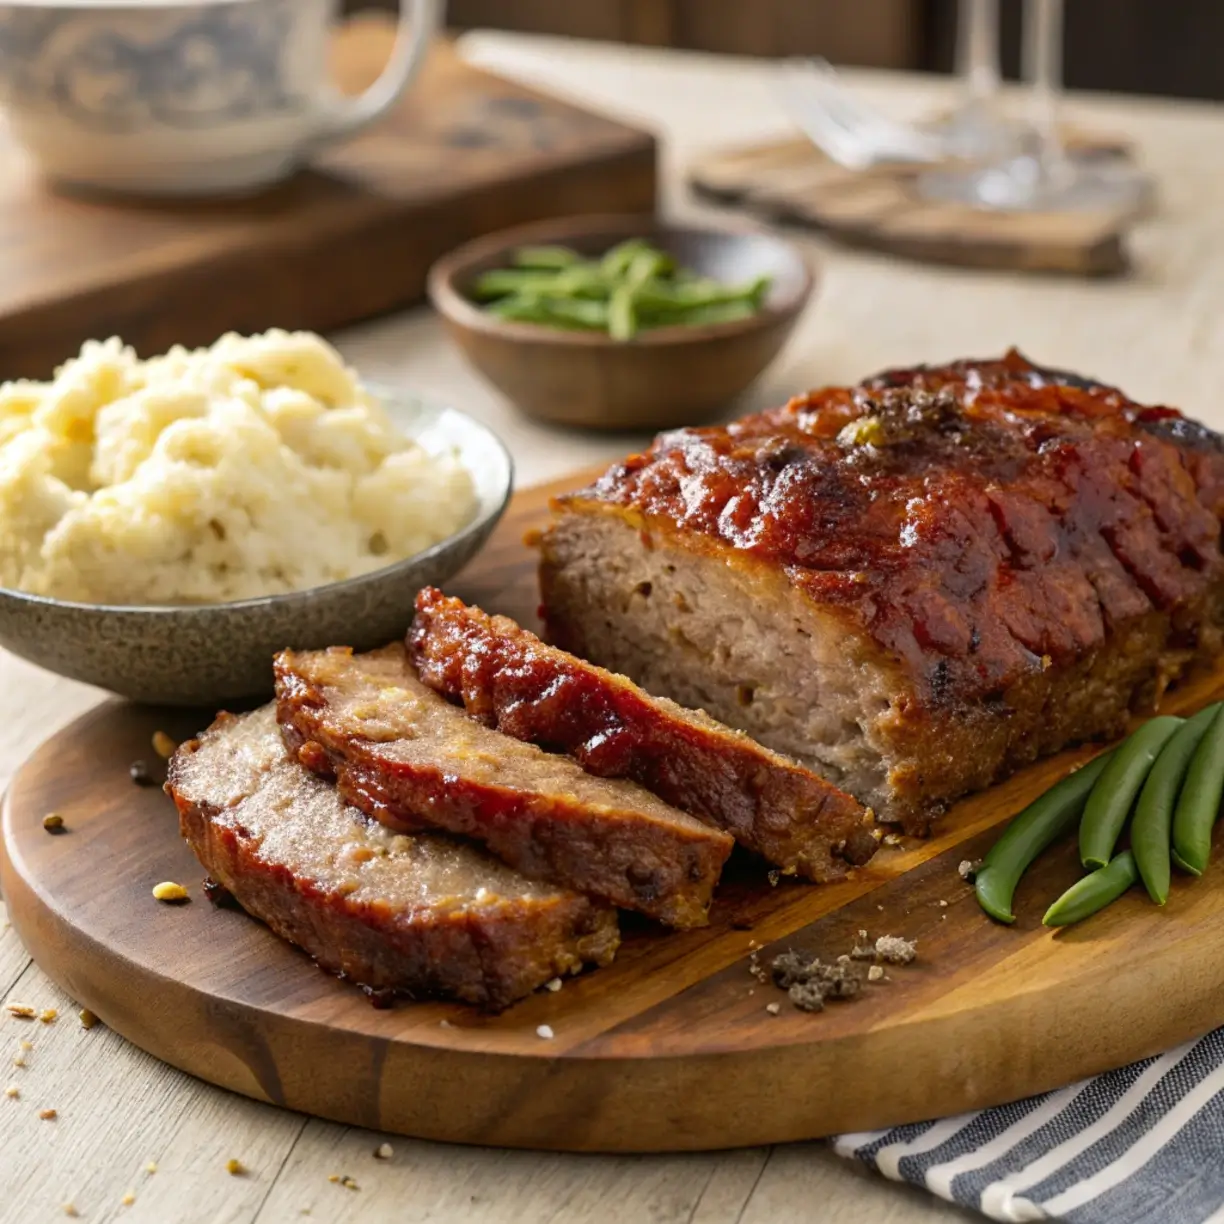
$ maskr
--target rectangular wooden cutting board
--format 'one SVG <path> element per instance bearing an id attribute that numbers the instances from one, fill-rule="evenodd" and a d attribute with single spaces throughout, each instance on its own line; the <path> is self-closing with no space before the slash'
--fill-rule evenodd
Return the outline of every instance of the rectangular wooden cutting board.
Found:
<path id="1" fill-rule="evenodd" d="M 654 136 L 506 81 L 464 63 L 450 44 L 441 41 L 399 109 L 370 132 L 321 156 L 309 171 L 264 194 L 245 200 L 181 202 L 121 201 L 53 194 L 42 185 L 21 152 L 0 134 L 0 378 L 45 377 L 87 339 L 120 335 L 147 355 L 176 344 L 205 345 L 227 330 L 248 332 L 271 327 L 334 329 L 422 299 L 428 266 L 447 250 L 481 233 L 546 217 L 585 212 L 652 212 L 657 189 Z M 384 17 L 356 19 L 336 37 L 335 74 L 345 90 L 357 91 L 374 78 L 388 56 L 394 29 Z"/>

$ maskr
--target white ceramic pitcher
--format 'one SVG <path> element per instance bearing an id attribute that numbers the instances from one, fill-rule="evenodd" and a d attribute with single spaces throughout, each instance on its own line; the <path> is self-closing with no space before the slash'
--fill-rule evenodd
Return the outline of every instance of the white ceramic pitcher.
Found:
<path id="1" fill-rule="evenodd" d="M 339 0 L 0 0 L 0 104 L 12 135 L 49 179 L 73 186 L 143 194 L 196 195 L 251 191 L 287 176 L 323 144 L 347 138 L 378 118 L 401 97 L 420 67 L 443 14 L 444 0 L 402 0 L 398 42 L 385 73 L 363 96 L 343 98 L 328 81 L 328 46 Z"/>

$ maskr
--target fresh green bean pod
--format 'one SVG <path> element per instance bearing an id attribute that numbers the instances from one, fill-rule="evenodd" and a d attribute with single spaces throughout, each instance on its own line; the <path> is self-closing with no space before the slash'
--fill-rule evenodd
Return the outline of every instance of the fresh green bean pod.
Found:
<path id="1" fill-rule="evenodd" d="M 1200 875 L 1206 868 L 1210 855 L 1212 831 L 1219 811 L 1224 784 L 1224 706 L 1213 720 L 1194 751 L 1173 816 L 1172 829 L 1173 858 L 1179 866 L 1195 875 Z"/>
<path id="2" fill-rule="evenodd" d="M 1171 880 L 1170 847 L 1175 806 L 1194 752 L 1221 707 L 1220 702 L 1207 707 L 1186 721 L 1167 742 L 1156 759 L 1140 794 L 1132 821 L 1130 837 L 1132 850 L 1140 877 L 1151 899 L 1158 905 L 1166 904 Z"/>
<path id="3" fill-rule="evenodd" d="M 1079 922 L 1106 907 L 1125 893 L 1139 878 L 1135 858 L 1129 849 L 1118 854 L 1105 866 L 1090 872 L 1065 891 L 1048 909 L 1043 918 L 1043 926 L 1062 927 Z"/>
<path id="4" fill-rule="evenodd" d="M 1089 870 L 1102 868 L 1109 863 L 1132 806 L 1162 748 L 1185 720 L 1170 716 L 1161 716 L 1149 720 L 1120 745 L 1087 802 L 1080 825 L 1079 842 L 1081 862 Z"/>
<path id="5" fill-rule="evenodd" d="M 615 340 L 624 341 L 631 340 L 637 330 L 637 322 L 633 286 L 627 283 L 618 287 L 613 293 L 608 306 L 608 329 L 610 337 Z"/>
<path id="6" fill-rule="evenodd" d="M 1007 828 L 985 857 L 975 876 L 975 890 L 978 902 L 987 914 L 998 921 L 1009 924 L 1016 921 L 1011 907 L 1015 890 L 1023 873 L 1040 854 L 1062 835 L 1070 831 L 1080 816 L 1091 790 L 1114 756 L 1112 751 L 1097 757 L 1059 782 L 1030 804 L 1011 821 Z"/>

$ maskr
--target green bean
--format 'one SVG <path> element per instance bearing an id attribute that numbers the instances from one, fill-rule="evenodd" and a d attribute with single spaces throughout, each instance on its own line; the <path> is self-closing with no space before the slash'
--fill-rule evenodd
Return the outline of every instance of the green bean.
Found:
<path id="1" fill-rule="evenodd" d="M 512 262 L 516 268 L 527 269 L 546 269 L 557 270 L 569 267 L 581 262 L 581 256 L 575 251 L 567 247 L 556 245 L 537 245 L 518 248 L 514 253 Z"/>
<path id="2" fill-rule="evenodd" d="M 660 327 L 709 325 L 750 317 L 760 309 L 771 280 L 765 275 L 743 284 L 729 285 L 677 266 L 674 257 L 641 239 L 632 239 L 613 248 L 597 259 L 586 259 L 568 247 L 543 245 L 520 248 L 511 255 L 512 267 L 486 270 L 474 279 L 469 293 L 491 313 L 505 319 L 557 327 L 607 331 L 614 340 L 627 341 L 643 330 Z"/>
<path id="3" fill-rule="evenodd" d="M 1043 918 L 1043 926 L 1062 927 L 1079 922 L 1106 907 L 1125 893 L 1138 880 L 1138 872 L 1134 856 L 1129 849 L 1111 859 L 1109 863 L 1083 877 L 1068 889 L 1049 907 Z"/>
<path id="4" fill-rule="evenodd" d="M 631 339 L 637 330 L 633 286 L 627 283 L 618 287 L 613 293 L 608 306 L 608 331 L 612 339 L 622 341 Z"/>
<path id="5" fill-rule="evenodd" d="M 985 857 L 975 876 L 975 890 L 979 904 L 988 915 L 1003 923 L 1013 923 L 1012 901 L 1017 884 L 1027 867 L 1050 845 L 1075 825 L 1094 785 L 1113 757 L 1113 751 L 1097 757 L 1053 786 L 1016 816 Z"/>
<path id="6" fill-rule="evenodd" d="M 1221 707 L 1218 703 L 1204 709 L 1184 723 L 1167 742 L 1158 756 L 1144 785 L 1135 808 L 1131 829 L 1131 846 L 1140 876 L 1151 899 L 1158 905 L 1166 904 L 1170 885 L 1170 844 L 1174 808 L 1194 751 Z"/>
<path id="7" fill-rule="evenodd" d="M 1205 870 L 1210 856 L 1212 830 L 1219 811 L 1224 782 L 1224 708 L 1220 709 L 1198 744 L 1191 760 L 1173 817 L 1172 830 L 1173 860 L 1183 869 L 1197 876 Z"/>
<path id="8" fill-rule="evenodd" d="M 1133 803 L 1162 747 L 1185 721 L 1168 715 L 1149 720 L 1118 747 L 1110 764 L 1089 797 L 1080 826 L 1079 843 L 1081 861 L 1087 869 L 1103 868 L 1110 860 Z"/>

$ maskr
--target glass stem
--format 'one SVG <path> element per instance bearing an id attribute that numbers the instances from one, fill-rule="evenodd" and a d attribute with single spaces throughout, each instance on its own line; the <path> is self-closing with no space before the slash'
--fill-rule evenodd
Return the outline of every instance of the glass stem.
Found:
<path id="1" fill-rule="evenodd" d="M 1022 70 L 1024 79 L 1029 86 L 1033 119 L 1039 142 L 1039 155 L 1044 167 L 1051 168 L 1063 158 L 1063 148 L 1059 125 L 1059 116 L 1063 77 L 1063 39 L 1064 9 L 1063 0 L 1028 0 L 1025 17 L 1022 53 Z"/>
<path id="2" fill-rule="evenodd" d="M 999 51 L 999 0 L 959 0 L 956 49 L 957 70 L 971 101 L 987 101 L 999 92 L 1001 77 Z"/>

